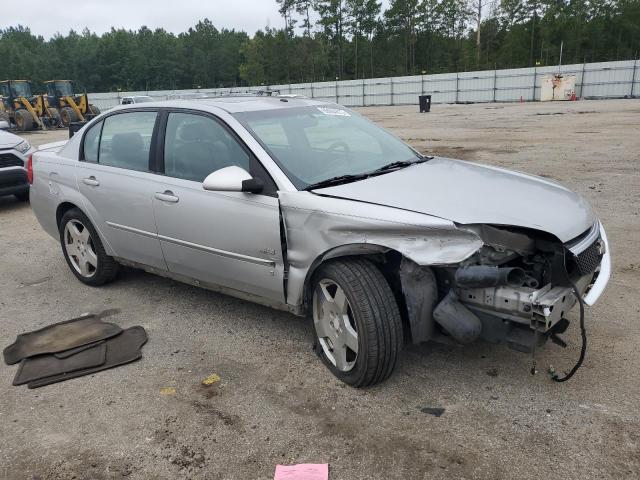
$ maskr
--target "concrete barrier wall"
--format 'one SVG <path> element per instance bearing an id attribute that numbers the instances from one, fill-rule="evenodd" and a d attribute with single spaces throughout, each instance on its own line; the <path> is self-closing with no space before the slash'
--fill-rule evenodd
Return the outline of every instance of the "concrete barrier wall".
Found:
<path id="1" fill-rule="evenodd" d="M 165 100 L 172 95 L 184 93 L 197 92 L 213 95 L 227 95 L 235 93 L 248 93 L 264 90 L 278 90 L 282 94 L 294 94 L 336 102 L 346 106 L 402 105 L 418 105 L 418 95 L 431 94 L 433 103 L 440 103 L 538 101 L 540 97 L 542 77 L 549 74 L 559 73 L 576 75 L 576 93 L 578 98 L 625 98 L 640 97 L 640 60 L 578 64 L 571 65 L 469 72 L 342 81 L 248 87 L 186 90 L 90 93 L 90 101 L 103 110 L 119 104 L 122 97 L 136 95 L 148 95 L 158 100 Z"/>

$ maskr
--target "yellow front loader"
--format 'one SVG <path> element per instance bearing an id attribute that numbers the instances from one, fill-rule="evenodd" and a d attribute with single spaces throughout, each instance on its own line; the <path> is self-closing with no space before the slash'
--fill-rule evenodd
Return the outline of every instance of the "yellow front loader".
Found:
<path id="1" fill-rule="evenodd" d="M 0 82 L 0 120 L 3 117 L 16 126 L 19 131 L 29 131 L 35 128 L 45 129 L 49 126 L 58 126 L 60 120 L 55 118 L 55 112 L 50 108 L 46 98 L 42 96 L 34 96 L 31 91 L 31 85 L 29 81 L 25 80 L 6 80 Z"/>
<path id="2" fill-rule="evenodd" d="M 63 126 L 68 127 L 71 122 L 84 122 L 94 117 L 100 113 L 100 109 L 89 103 L 88 98 L 86 93 L 75 95 L 74 92 L 73 83 L 69 80 L 51 80 L 45 82 L 47 89 L 47 101 L 50 106 L 58 111 Z"/>

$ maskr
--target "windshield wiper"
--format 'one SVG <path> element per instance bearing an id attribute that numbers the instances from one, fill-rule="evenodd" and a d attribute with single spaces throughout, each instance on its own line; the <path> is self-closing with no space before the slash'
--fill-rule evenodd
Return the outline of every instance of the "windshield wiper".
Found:
<path id="1" fill-rule="evenodd" d="M 342 175 L 334 177 L 315 183 L 311 184 L 303 189 L 307 191 L 315 189 L 338 185 L 355 181 L 368 178 L 369 174 L 350 174 L 346 175 Z"/>
<path id="2" fill-rule="evenodd" d="M 428 157 L 422 156 L 415 160 L 398 161 L 387 164 L 379 168 L 369 172 L 367 175 L 374 175 L 383 172 L 404 168 L 416 164 L 423 163 L 431 159 L 433 157 Z"/>
<path id="3" fill-rule="evenodd" d="M 332 186 L 348 183 L 382 174 L 386 172 L 401 169 L 416 164 L 423 163 L 433 158 L 434 157 L 421 156 L 415 160 L 397 161 L 388 164 L 371 171 L 359 174 L 352 174 L 337 176 L 307 186 L 303 190 L 310 190 Z"/>

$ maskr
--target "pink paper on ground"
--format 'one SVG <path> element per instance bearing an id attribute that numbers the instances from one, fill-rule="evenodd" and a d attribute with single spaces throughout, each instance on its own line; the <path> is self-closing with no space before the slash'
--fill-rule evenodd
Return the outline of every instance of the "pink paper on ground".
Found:
<path id="1" fill-rule="evenodd" d="M 278 465 L 277 464 L 275 472 L 274 480 L 328 480 L 328 464 L 300 464 L 288 466 Z"/>

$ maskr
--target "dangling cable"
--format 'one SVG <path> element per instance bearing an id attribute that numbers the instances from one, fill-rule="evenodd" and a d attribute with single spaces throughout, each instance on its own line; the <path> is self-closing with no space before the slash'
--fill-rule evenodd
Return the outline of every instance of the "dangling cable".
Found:
<path id="1" fill-rule="evenodd" d="M 582 341 L 581 351 L 579 359 L 570 372 L 563 377 L 560 378 L 557 373 L 552 376 L 553 381 L 558 382 L 564 382 L 569 380 L 581 366 L 585 358 L 587 345 L 587 339 L 585 323 L 585 311 L 584 302 L 580 293 L 575 284 L 569 279 L 569 275 L 566 266 L 566 252 L 564 256 L 565 263 L 565 271 L 570 284 L 579 303 L 580 313 L 580 325 Z"/>

